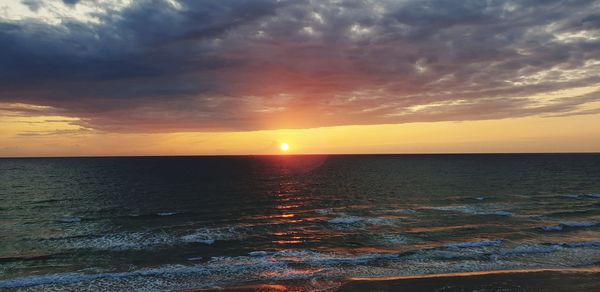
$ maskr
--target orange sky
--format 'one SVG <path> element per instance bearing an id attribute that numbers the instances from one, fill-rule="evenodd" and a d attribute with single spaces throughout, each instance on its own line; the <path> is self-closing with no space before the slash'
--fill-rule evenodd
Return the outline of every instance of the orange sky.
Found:
<path id="1" fill-rule="evenodd" d="M 600 114 L 564 117 L 534 117 L 477 121 L 451 122 L 429 122 L 388 125 L 347 126 L 306 129 L 235 132 L 193 132 L 144 134 L 106 133 L 92 130 L 82 131 L 79 126 L 68 124 L 68 118 L 43 116 L 37 117 L 0 117 L 0 156 L 45 156 L 130 155 L 193 155 L 272 154 L 279 153 L 279 144 L 284 142 L 290 145 L 290 154 L 317 153 L 466 153 L 497 152 L 600 152 Z"/>

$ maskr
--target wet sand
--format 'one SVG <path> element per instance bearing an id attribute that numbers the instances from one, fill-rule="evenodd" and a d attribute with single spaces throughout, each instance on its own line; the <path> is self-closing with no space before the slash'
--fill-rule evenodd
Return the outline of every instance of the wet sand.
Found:
<path id="1" fill-rule="evenodd" d="M 575 269 L 573 270 L 532 270 L 500 271 L 455 274 L 429 275 L 414 277 L 403 277 L 383 279 L 355 279 L 340 287 L 339 291 L 600 291 L 600 269 Z"/>

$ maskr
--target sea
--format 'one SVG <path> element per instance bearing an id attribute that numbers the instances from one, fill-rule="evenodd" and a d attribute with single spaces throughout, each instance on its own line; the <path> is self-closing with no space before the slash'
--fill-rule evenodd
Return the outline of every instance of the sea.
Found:
<path id="1" fill-rule="evenodd" d="M 573 269 L 600 267 L 600 154 L 470 154 L 466 155 L 300 155 L 254 156 L 142 157 L 33 158 L 0 158 L 0 290 L 68 290 L 75 291 L 186 290 L 237 287 L 247 285 L 288 285 L 299 290 L 335 290 L 350 279 L 413 276 L 504 270 Z"/>

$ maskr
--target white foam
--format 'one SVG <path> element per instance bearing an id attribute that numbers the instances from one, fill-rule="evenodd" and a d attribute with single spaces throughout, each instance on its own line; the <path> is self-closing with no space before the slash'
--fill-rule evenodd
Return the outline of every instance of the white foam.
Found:
<path id="1" fill-rule="evenodd" d="M 457 249 L 442 249 L 424 250 L 414 254 L 405 256 L 400 260 L 400 255 L 372 253 L 366 254 L 326 253 L 309 250 L 287 250 L 275 252 L 260 251 L 250 252 L 248 256 L 214 257 L 204 262 L 199 262 L 192 265 L 166 265 L 150 268 L 142 268 L 125 272 L 97 272 L 93 274 L 78 272 L 33 276 L 4 280 L 0 280 L 0 289 L 28 288 L 39 290 L 131 290 L 186 290 L 234 285 L 251 281 L 267 282 L 281 280 L 308 280 L 317 278 L 326 281 L 351 277 L 376 277 L 441 273 L 469 271 L 507 269 L 523 267 L 564 267 L 596 262 L 600 256 L 597 251 L 600 246 L 599 241 L 566 244 L 562 245 L 528 245 L 509 248 L 498 253 L 499 257 L 530 253 L 549 254 L 555 251 L 561 254 L 544 255 L 536 256 L 536 262 L 531 262 L 531 257 L 500 259 L 489 257 L 488 251 L 475 249 L 470 247 L 495 246 L 501 245 L 499 240 L 488 240 L 483 241 L 456 243 Z M 379 264 L 381 260 L 386 261 L 384 266 Z M 202 260 L 198 257 L 189 260 Z M 563 259 L 557 264 L 557 258 Z"/>
<path id="2" fill-rule="evenodd" d="M 268 255 L 268 252 L 264 251 L 254 251 L 249 253 L 249 256 L 254 256 L 252 257 L 259 256 L 264 256 Z"/>
<path id="3" fill-rule="evenodd" d="M 105 235 L 99 237 L 77 238 L 69 238 L 69 239 L 53 241 L 52 244 L 56 244 L 58 248 L 75 249 L 87 249 L 110 250 L 138 250 L 156 246 L 169 245 L 173 239 L 168 236 L 163 234 L 149 234 L 138 232 L 132 233 L 117 233 Z"/>
<path id="4" fill-rule="evenodd" d="M 189 261 L 199 261 L 203 259 L 203 257 L 199 256 L 197 257 L 192 257 L 186 259 Z"/>
<path id="5" fill-rule="evenodd" d="M 172 216 L 178 214 L 175 212 L 160 212 L 156 214 L 159 216 Z"/>
<path id="6" fill-rule="evenodd" d="M 52 244 L 61 249 L 86 249 L 109 250 L 137 250 L 192 243 L 201 243 L 209 245 L 214 244 L 215 241 L 243 238 L 244 234 L 238 231 L 234 228 L 202 228 L 187 234 L 180 235 L 164 232 L 160 233 L 156 232 L 132 232 L 112 233 L 97 237 L 79 237 L 48 241 Z"/>

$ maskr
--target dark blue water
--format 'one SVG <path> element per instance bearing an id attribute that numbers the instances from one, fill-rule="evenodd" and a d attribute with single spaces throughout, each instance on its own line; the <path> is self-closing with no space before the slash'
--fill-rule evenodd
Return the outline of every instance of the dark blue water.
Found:
<path id="1" fill-rule="evenodd" d="M 25 159 L 0 159 L 0 288 L 102 290 L 159 289 L 188 289 L 260 283 L 302 282 L 306 289 L 334 288 L 349 277 L 375 277 L 509 269 L 569 268 L 594 267 L 600 263 L 600 154 L 557 155 L 372 155 L 336 156 L 81 158 Z"/>

